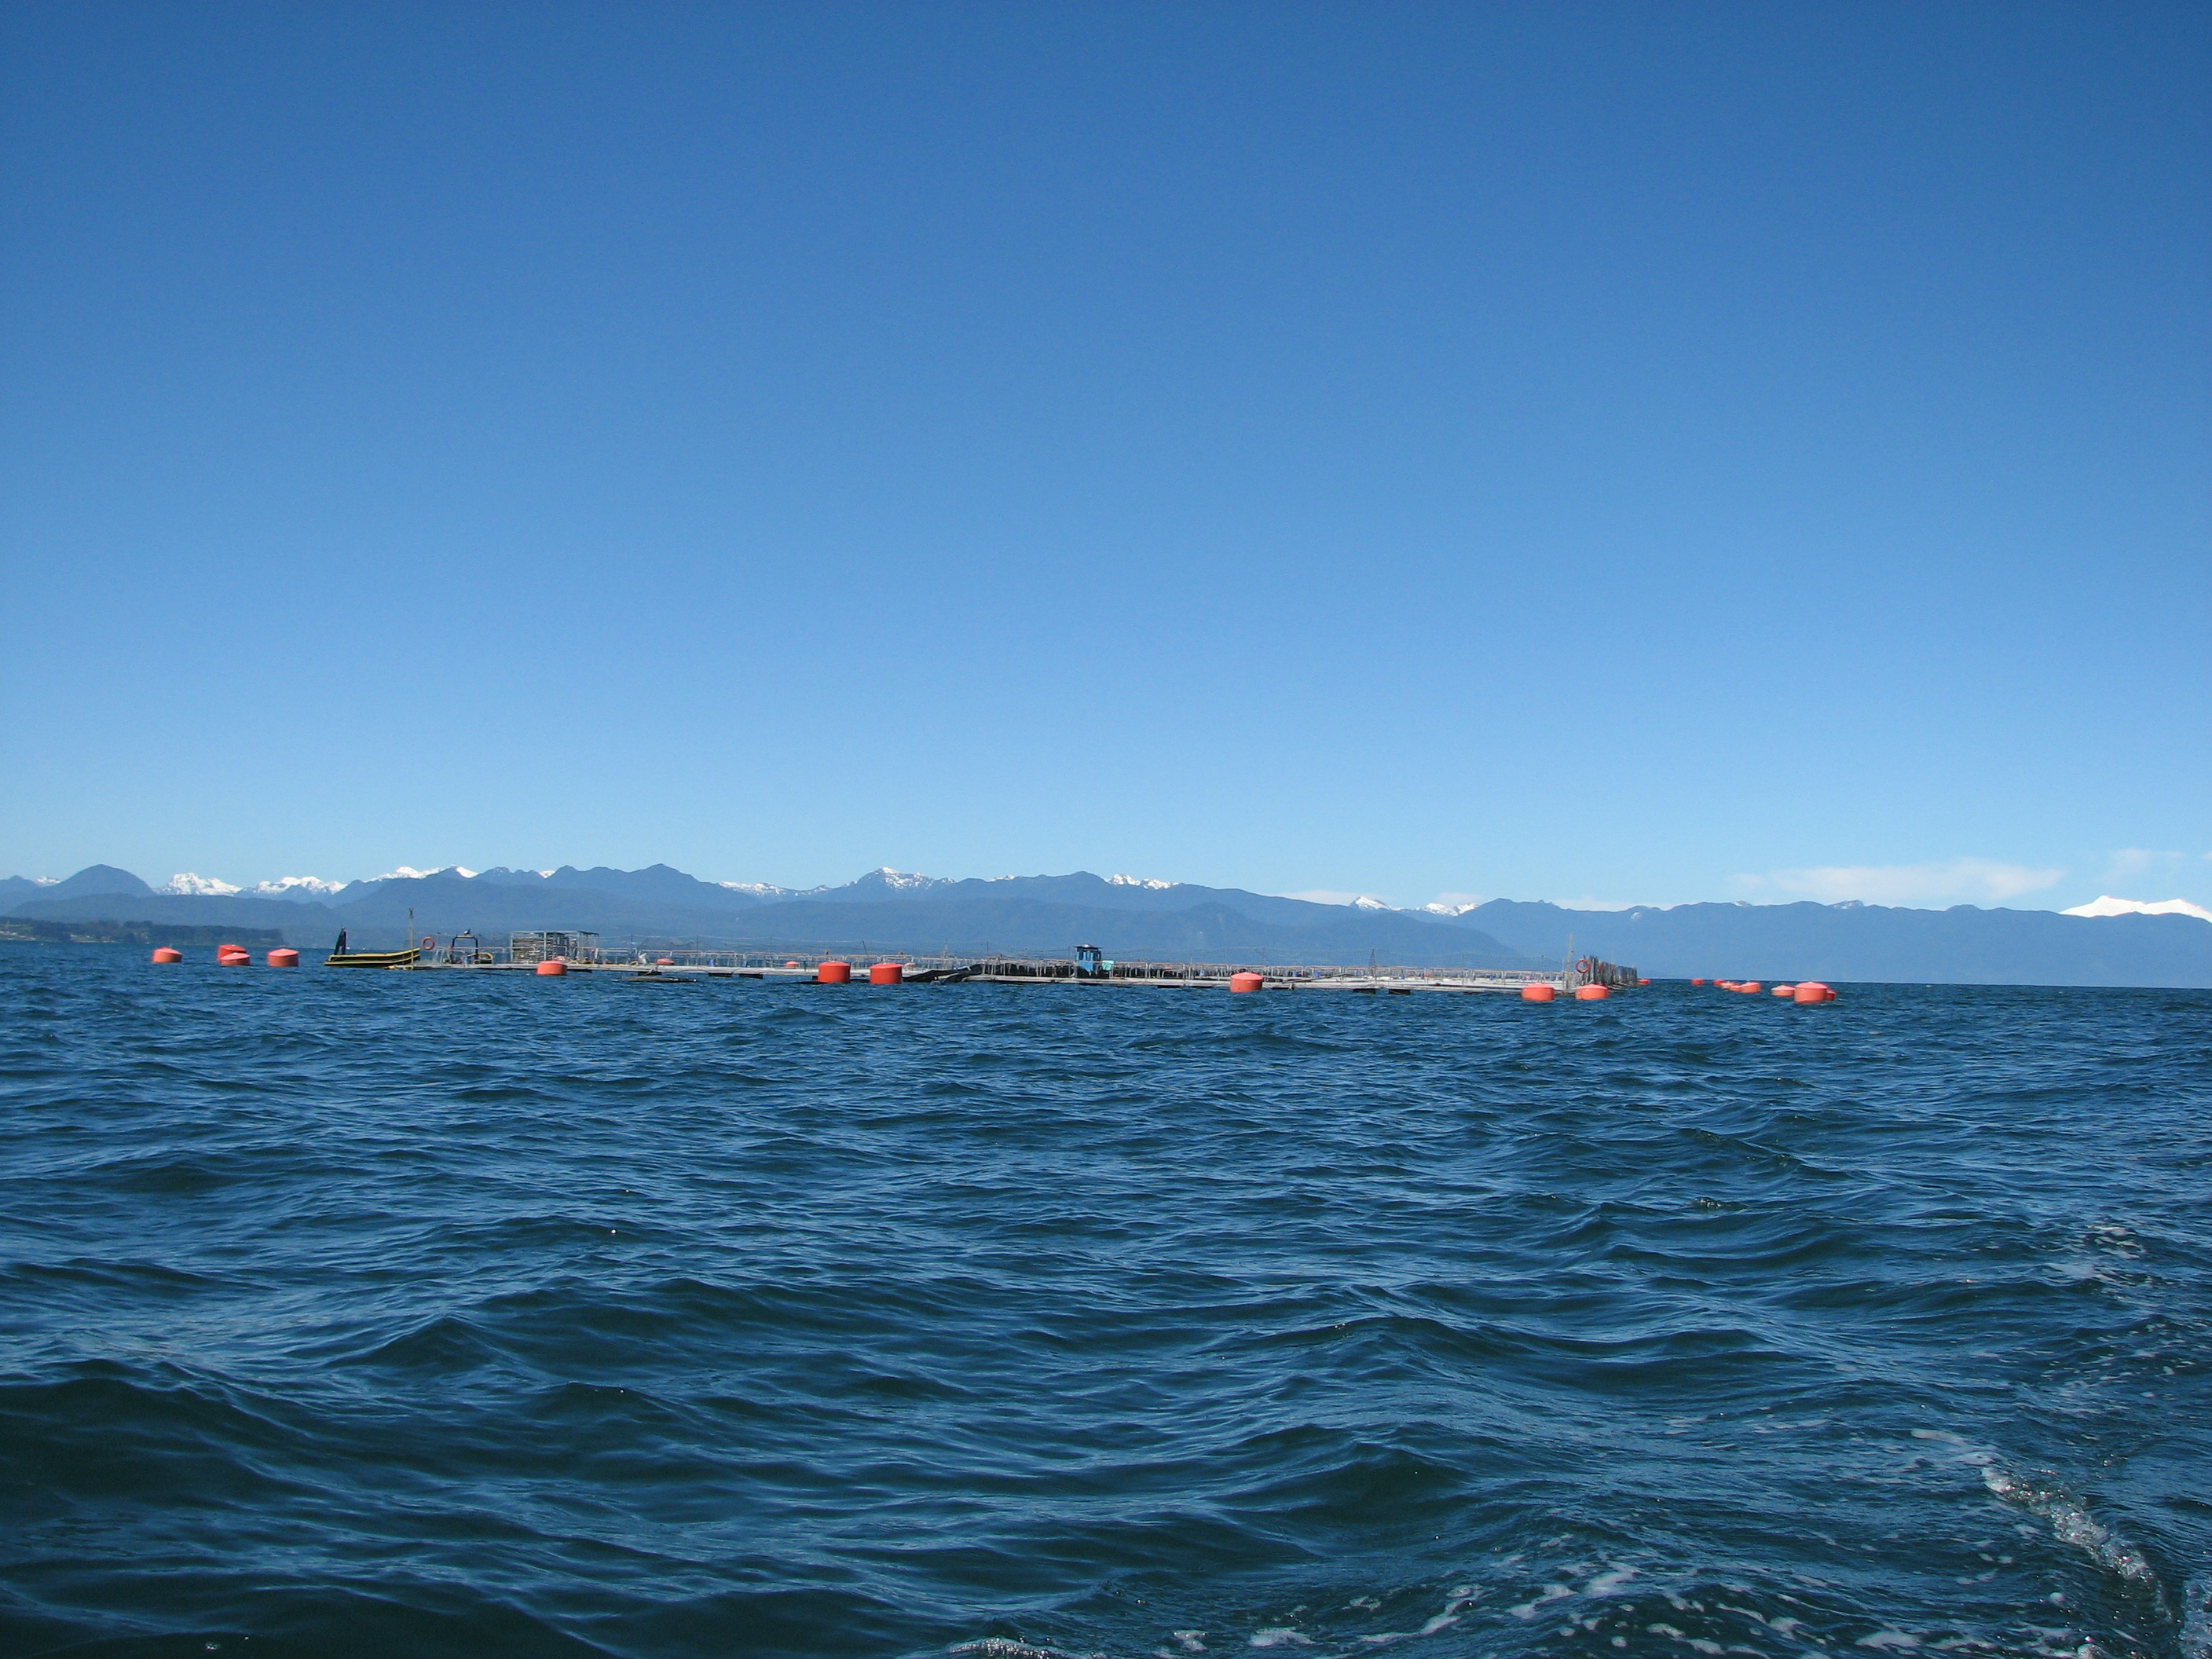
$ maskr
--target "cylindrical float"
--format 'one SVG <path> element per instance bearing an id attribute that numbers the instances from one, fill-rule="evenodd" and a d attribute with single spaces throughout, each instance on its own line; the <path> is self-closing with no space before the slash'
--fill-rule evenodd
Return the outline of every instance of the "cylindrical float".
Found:
<path id="1" fill-rule="evenodd" d="M 251 953 L 244 947 L 233 944 L 224 944 L 218 946 L 217 959 L 220 965 L 248 965 L 251 961 Z"/>
<path id="2" fill-rule="evenodd" d="M 156 948 L 151 952 L 151 961 L 155 963 L 174 963 L 182 962 L 184 958 L 182 951 L 173 947 L 163 946 Z"/>
<path id="3" fill-rule="evenodd" d="M 295 949 L 286 947 L 268 951 L 265 960 L 268 966 L 279 968 L 290 968 L 298 966 L 300 962 L 300 952 Z"/>
<path id="4" fill-rule="evenodd" d="M 1231 992 L 1239 994 L 1258 992 L 1263 988 L 1265 982 L 1264 975 L 1255 972 L 1243 971 L 1232 974 L 1229 981 Z"/>
<path id="5" fill-rule="evenodd" d="M 895 985 L 902 982 L 902 963 L 896 962 L 878 962 L 871 965 L 868 971 L 868 981 L 871 985 Z"/>
<path id="6" fill-rule="evenodd" d="M 1651 981 L 1648 977 L 1640 977 L 1638 981 L 1638 987 L 1648 987 Z"/>
<path id="7" fill-rule="evenodd" d="M 562 960 L 556 958 L 539 961 L 535 967 L 536 974 L 542 976 L 564 976 L 568 970 L 568 964 Z"/>
<path id="8" fill-rule="evenodd" d="M 1534 1003 L 1550 1003 L 1555 1000 L 1556 991 L 1554 987 L 1547 983 L 1528 983 L 1522 988 L 1521 997 L 1523 1001 Z"/>
<path id="9" fill-rule="evenodd" d="M 674 966 L 673 958 L 664 957 L 659 957 L 654 960 L 656 966 Z"/>
<path id="10" fill-rule="evenodd" d="M 1809 1005 L 1832 1000 L 1834 993 L 1824 984 L 1814 981 L 1803 981 L 1796 986 L 1793 991 L 1794 1000 L 1798 1004 Z"/>
<path id="11" fill-rule="evenodd" d="M 852 971 L 850 964 L 841 961 L 828 961 L 820 964 L 817 970 L 817 981 L 824 984 L 844 984 L 849 982 Z"/>
<path id="12" fill-rule="evenodd" d="M 1694 987 L 1703 987 L 1706 981 L 1701 978 L 1692 978 L 1689 982 Z"/>
<path id="13" fill-rule="evenodd" d="M 797 959 L 788 959 L 784 965 L 787 969 L 796 969 L 801 966 Z"/>
<path id="14" fill-rule="evenodd" d="M 1763 988 L 1759 981 L 1746 981 L 1735 988 L 1741 993 L 1747 994 L 1758 994 Z"/>
<path id="15" fill-rule="evenodd" d="M 1607 1000 L 1610 994 L 1607 987 L 1596 984 L 1587 984 L 1577 988 L 1574 993 L 1575 1000 Z"/>
<path id="16" fill-rule="evenodd" d="M 1773 987 L 1771 994 L 1778 998 L 1787 998 L 1793 995 L 1796 987 L 1785 984 Z"/>

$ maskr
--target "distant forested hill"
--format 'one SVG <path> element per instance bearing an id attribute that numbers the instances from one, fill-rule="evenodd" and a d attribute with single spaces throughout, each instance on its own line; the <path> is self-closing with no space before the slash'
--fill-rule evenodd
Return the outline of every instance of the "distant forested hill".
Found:
<path id="1" fill-rule="evenodd" d="M 356 883 L 325 902 L 156 893 L 131 872 L 97 865 L 58 884 L 12 881 L 0 899 L 13 917 L 57 924 L 125 921 L 176 927 L 268 930 L 309 949 L 326 946 L 343 927 L 358 947 L 396 945 L 412 934 L 446 936 L 466 928 L 493 942 L 516 929 L 556 927 L 597 932 L 609 945 L 651 942 L 847 951 L 1000 952 L 1065 957 L 1081 943 L 1121 959 L 1455 967 L 1551 965 L 1572 954 L 1598 956 L 1660 977 L 1805 977 L 1848 981 L 2212 987 L 2212 925 L 2186 915 L 2089 917 L 1962 906 L 1940 912 L 1867 906 L 1700 904 L 1599 912 L 1499 899 L 1454 918 L 1381 907 L 1325 904 L 1244 891 L 1087 873 L 952 881 L 878 870 L 843 886 L 811 891 L 705 882 L 673 869 L 458 872 Z"/>
<path id="2" fill-rule="evenodd" d="M 210 946 L 228 942 L 251 947 L 275 946 L 286 943 L 280 933 L 273 929 L 167 924 L 135 921 L 120 921 L 104 920 L 68 921 L 0 916 L 0 939 L 19 942 L 129 945 L 183 947 Z"/>
<path id="3" fill-rule="evenodd" d="M 1959 907 L 1934 911 L 1861 905 L 1705 903 L 1611 912 L 1573 911 L 1549 904 L 1496 900 L 1456 919 L 1524 951 L 1559 954 L 1571 933 L 1577 950 L 1631 963 L 1653 977 L 1807 978 L 1862 981 L 2212 987 L 2212 923 L 2184 915 L 2078 917 L 2052 912 Z"/>

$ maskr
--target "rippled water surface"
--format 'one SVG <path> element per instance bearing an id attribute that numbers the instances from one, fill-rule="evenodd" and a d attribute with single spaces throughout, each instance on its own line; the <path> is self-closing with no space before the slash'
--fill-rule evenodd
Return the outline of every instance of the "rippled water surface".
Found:
<path id="1" fill-rule="evenodd" d="M 149 966 L 136 951 L 0 945 L 0 1653 L 431 1655 L 1073 1654 L 1759 1655 L 2203 1656 L 2212 1531 L 2212 993 L 1868 987 L 1820 1008 L 1666 985 L 1606 1003 L 967 986 L 881 988 Z"/>

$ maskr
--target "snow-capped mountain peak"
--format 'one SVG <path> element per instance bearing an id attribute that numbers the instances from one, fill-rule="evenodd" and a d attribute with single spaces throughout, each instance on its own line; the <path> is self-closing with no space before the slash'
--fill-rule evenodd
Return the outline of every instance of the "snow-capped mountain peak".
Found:
<path id="1" fill-rule="evenodd" d="M 914 872 L 903 872 L 884 866 L 865 873 L 852 884 L 884 887 L 895 892 L 920 891 L 947 884 L 945 879 Z"/>
<path id="2" fill-rule="evenodd" d="M 222 896 L 239 894 L 241 890 L 240 886 L 191 872 L 179 872 L 172 876 L 167 884 L 156 890 L 171 895 Z"/>
<path id="3" fill-rule="evenodd" d="M 336 894 L 343 890 L 346 884 L 307 876 L 287 876 L 272 880 L 264 880 L 244 890 L 254 896 L 285 899 L 312 899 Z"/>
<path id="4" fill-rule="evenodd" d="M 309 902 L 338 893 L 347 884 L 308 876 L 289 876 L 243 886 L 193 872 L 179 872 L 173 875 L 167 884 L 155 890 L 166 895 L 224 897 L 236 896 Z"/>
<path id="5" fill-rule="evenodd" d="M 1351 901 L 1351 908 L 1374 910 L 1389 910 L 1395 908 L 1381 898 L 1368 895 L 1359 895 Z"/>
<path id="6" fill-rule="evenodd" d="M 1164 890 L 1176 885 L 1172 882 L 1152 878 L 1139 878 L 1127 874 L 1116 873 L 1106 878 L 1108 884 L 1133 887 L 1155 890 Z"/>
<path id="7" fill-rule="evenodd" d="M 402 866 L 391 872 L 365 879 L 374 882 L 402 879 L 421 879 L 440 874 L 453 874 L 471 880 L 479 873 L 456 865 L 441 869 L 427 870 Z"/>
<path id="8" fill-rule="evenodd" d="M 2089 903 L 2068 908 L 2061 914 L 2086 917 L 2106 917 L 2130 915 L 2182 915 L 2212 922 L 2212 909 L 2179 898 L 2157 902 L 2137 901 L 2106 895 Z"/>

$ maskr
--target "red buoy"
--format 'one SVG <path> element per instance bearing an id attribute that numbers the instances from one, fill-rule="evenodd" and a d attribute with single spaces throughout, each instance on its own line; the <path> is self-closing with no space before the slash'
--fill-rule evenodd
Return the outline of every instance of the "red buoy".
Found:
<path id="1" fill-rule="evenodd" d="M 1265 977 L 1257 972 L 1242 971 L 1231 975 L 1230 981 L 1230 988 L 1232 993 L 1243 994 L 1257 992 L 1264 988 Z"/>
<path id="2" fill-rule="evenodd" d="M 867 972 L 870 985 L 895 985 L 902 982 L 902 964 L 896 962 L 878 962 L 871 966 Z"/>
<path id="3" fill-rule="evenodd" d="M 1706 983 L 1703 978 L 1692 978 L 1689 982 L 1694 987 L 1702 987 Z"/>
<path id="4" fill-rule="evenodd" d="M 535 967 L 536 974 L 542 976 L 563 976 L 568 971 L 568 966 L 564 960 L 556 958 L 539 961 Z"/>
<path id="5" fill-rule="evenodd" d="M 655 958 L 655 966 L 671 966 L 675 965 L 672 958 L 664 957 Z"/>
<path id="6" fill-rule="evenodd" d="M 1793 995 L 1796 988 L 1792 985 L 1776 985 L 1770 994 L 1778 998 L 1787 998 Z"/>
<path id="7" fill-rule="evenodd" d="M 1639 987 L 1650 986 L 1651 981 L 1647 977 L 1638 979 L 1638 983 Z"/>
<path id="8" fill-rule="evenodd" d="M 1817 981 L 1802 981 L 1794 988 L 1793 995 L 1796 1002 L 1805 1005 L 1815 1004 L 1834 1000 L 1835 993 L 1825 984 Z"/>
<path id="9" fill-rule="evenodd" d="M 849 982 L 852 970 L 849 963 L 841 961 L 828 961 L 820 964 L 817 970 L 817 981 L 824 984 L 844 984 Z"/>
<path id="10" fill-rule="evenodd" d="M 251 953 L 244 947 L 233 944 L 224 944 L 218 946 L 217 959 L 220 965 L 246 965 L 251 963 Z"/>
<path id="11" fill-rule="evenodd" d="M 1522 1000 L 1533 1003 L 1550 1003 L 1555 1000 L 1556 991 L 1554 987 L 1547 983 L 1528 983 L 1522 988 L 1521 995 Z"/>
<path id="12" fill-rule="evenodd" d="M 1610 994 L 1607 987 L 1596 984 L 1587 984 L 1577 988 L 1574 994 L 1575 1000 L 1607 1000 Z"/>
<path id="13" fill-rule="evenodd" d="M 1763 988 L 1759 981 L 1746 981 L 1734 988 L 1742 994 L 1758 994 Z"/>
<path id="14" fill-rule="evenodd" d="M 175 948 L 164 946 L 156 948 L 152 951 L 151 961 L 155 963 L 180 963 L 183 959 L 183 953 Z"/>
<path id="15" fill-rule="evenodd" d="M 795 959 L 788 959 L 785 964 L 786 969 L 797 969 L 801 964 Z"/>
<path id="16" fill-rule="evenodd" d="M 265 957 L 266 964 L 271 967 L 286 968 L 296 967 L 300 961 L 300 952 L 295 949 L 287 947 L 270 950 Z"/>

